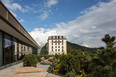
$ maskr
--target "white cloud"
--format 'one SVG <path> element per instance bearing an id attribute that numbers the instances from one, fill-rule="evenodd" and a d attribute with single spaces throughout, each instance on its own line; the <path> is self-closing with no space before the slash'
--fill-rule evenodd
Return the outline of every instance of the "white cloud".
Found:
<path id="1" fill-rule="evenodd" d="M 45 20 L 49 15 L 49 13 L 45 11 L 44 10 L 43 15 L 42 13 L 39 17 L 43 20 Z"/>
<path id="2" fill-rule="evenodd" d="M 85 44 L 83 44 L 83 46 L 87 47 L 91 47 Z"/>
<path id="3" fill-rule="evenodd" d="M 25 21 L 22 19 L 18 21 L 20 22 L 20 23 Z"/>
<path id="4" fill-rule="evenodd" d="M 52 8 L 50 7 L 58 3 L 58 0 L 48 0 L 47 5 L 47 7 Z"/>
<path id="5" fill-rule="evenodd" d="M 64 22 L 56 24 L 57 27 L 52 29 L 38 28 L 37 28 L 30 32 L 30 33 L 34 39 L 38 42 L 40 46 L 43 46 L 47 41 L 48 36 L 57 35 L 62 35 L 66 36 L 68 41 L 82 45 L 85 45 L 91 47 L 96 47 L 105 46 L 105 45 L 101 40 L 102 37 L 104 37 L 104 35 L 108 33 L 112 36 L 116 36 L 116 7 L 115 9 L 116 5 L 116 0 L 112 0 L 111 2 L 104 3 L 102 2 L 96 5 L 91 7 L 86 10 L 87 12 L 82 16 L 77 18 L 77 19 L 67 22 L 69 23 L 64 23 Z M 96 8 L 93 8 L 94 7 Z"/>
<path id="6" fill-rule="evenodd" d="M 30 33 L 34 39 L 38 42 L 40 46 L 43 46 L 47 41 L 48 36 L 52 35 L 56 35 L 56 31 L 55 30 L 51 30 L 47 29 L 47 30 L 43 28 L 36 28 L 31 32 Z M 39 35 L 38 36 L 38 34 L 39 34 Z M 38 39 L 38 37 L 39 37 L 39 38 Z"/>
<path id="7" fill-rule="evenodd" d="M 44 7 L 42 7 L 41 3 L 40 6 L 41 8 L 39 12 L 42 13 L 40 12 L 44 13 L 40 15 L 39 18 L 43 19 L 41 20 L 46 20 L 44 19 L 48 18 L 49 14 L 51 13 L 52 15 L 51 11 L 52 13 L 51 8 L 52 6 L 57 4 L 58 2 L 58 0 L 47 0 L 47 2 L 44 2 Z M 36 14 L 36 11 L 35 12 Z"/>
<path id="8" fill-rule="evenodd" d="M 20 5 L 17 3 L 13 3 L 13 0 L 2 0 L 2 1 L 5 5 L 6 7 L 13 11 L 16 10 L 18 10 L 24 13 L 24 12 L 28 12 L 31 8 L 29 6 L 25 6 L 24 8 Z"/>

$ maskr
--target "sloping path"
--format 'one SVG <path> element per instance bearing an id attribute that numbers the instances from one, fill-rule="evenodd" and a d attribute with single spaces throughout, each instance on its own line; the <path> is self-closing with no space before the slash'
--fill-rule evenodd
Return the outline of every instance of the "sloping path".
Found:
<path id="1" fill-rule="evenodd" d="M 37 64 L 37 68 L 45 69 L 44 70 L 44 72 L 48 72 L 47 71 L 49 67 L 49 65 L 43 65 L 39 63 Z M 48 73 L 47 77 L 62 77 L 57 75 L 56 75 L 49 73 Z"/>

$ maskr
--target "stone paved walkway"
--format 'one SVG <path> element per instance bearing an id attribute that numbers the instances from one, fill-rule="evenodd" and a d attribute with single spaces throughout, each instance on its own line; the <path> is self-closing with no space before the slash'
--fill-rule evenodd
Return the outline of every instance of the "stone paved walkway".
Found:
<path id="1" fill-rule="evenodd" d="M 62 77 L 57 75 L 56 75 L 49 73 L 48 73 L 47 77 Z"/>
<path id="2" fill-rule="evenodd" d="M 23 63 L 18 63 L 20 64 L 17 64 L 13 66 L 8 67 L 0 70 L 0 77 L 3 77 L 1 76 L 5 75 L 15 74 L 14 71 L 22 67 L 23 67 Z M 40 68 L 45 70 L 42 72 L 47 72 L 47 70 L 49 67 L 49 65 L 43 65 L 39 63 L 37 64 L 37 68 Z M 53 74 L 49 73 L 48 73 L 47 77 L 61 77 Z"/>
<path id="3" fill-rule="evenodd" d="M 48 72 L 47 71 L 49 67 L 49 65 L 43 65 L 39 63 L 37 64 L 37 68 L 45 69 L 44 70 L 44 72 Z M 53 75 L 55 74 L 48 73 L 47 77 L 60 77 L 62 76 Z"/>
<path id="4" fill-rule="evenodd" d="M 49 65 L 45 65 L 38 63 L 37 66 L 37 68 L 44 69 L 44 72 L 48 72 L 47 71 L 49 67 Z"/>
<path id="5" fill-rule="evenodd" d="M 14 65 L 0 70 L 0 77 L 3 77 L 1 76 L 5 75 L 15 74 L 14 71 L 22 67 L 23 67 L 23 63 L 19 63 L 19 64 Z"/>

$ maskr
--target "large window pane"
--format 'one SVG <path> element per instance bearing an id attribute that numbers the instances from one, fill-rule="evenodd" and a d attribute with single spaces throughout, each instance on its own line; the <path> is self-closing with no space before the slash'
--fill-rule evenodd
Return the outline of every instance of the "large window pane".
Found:
<path id="1" fill-rule="evenodd" d="M 1 55 L 3 55 L 2 51 L 3 53 L 2 48 L 2 33 L 0 31 L 0 67 L 3 63 L 3 56 Z"/>
<path id="2" fill-rule="evenodd" d="M 18 48 L 19 51 L 18 56 L 18 60 L 21 60 L 22 52 L 21 48 L 22 50 L 22 46 L 20 42 L 19 44 L 19 48 L 18 46 L 19 50 Z"/>
<path id="3" fill-rule="evenodd" d="M 17 41 L 17 62 L 19 59 L 19 43 Z"/>
<path id="4" fill-rule="evenodd" d="M 12 60 L 13 62 L 17 61 L 17 39 L 13 38 L 12 43 Z"/>
<path id="5" fill-rule="evenodd" d="M 5 34 L 4 37 L 4 65 L 7 64 L 11 63 L 11 37 Z"/>

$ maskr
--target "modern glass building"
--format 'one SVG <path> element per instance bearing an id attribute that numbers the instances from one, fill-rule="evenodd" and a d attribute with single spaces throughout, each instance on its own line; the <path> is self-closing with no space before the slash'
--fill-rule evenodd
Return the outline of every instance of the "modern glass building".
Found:
<path id="1" fill-rule="evenodd" d="M 6 65 L 17 61 L 21 60 L 24 55 L 31 54 L 37 54 L 38 50 L 40 47 L 36 42 L 23 27 L 11 13 L 4 5 L 0 0 L 0 66 Z"/>

